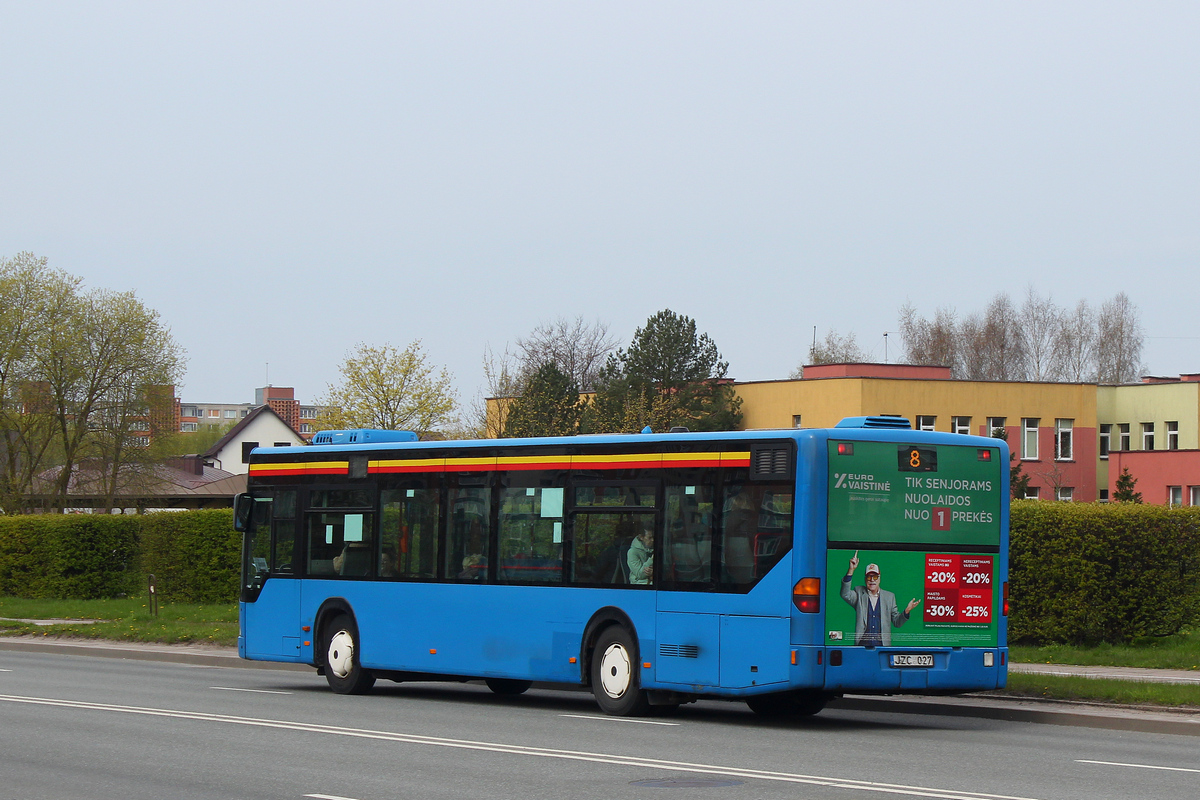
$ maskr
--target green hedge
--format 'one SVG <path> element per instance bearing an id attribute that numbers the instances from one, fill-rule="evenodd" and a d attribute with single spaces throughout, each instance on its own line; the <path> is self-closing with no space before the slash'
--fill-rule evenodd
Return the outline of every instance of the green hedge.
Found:
<path id="1" fill-rule="evenodd" d="M 198 511 L 155 513 L 141 517 L 141 580 L 145 581 L 145 574 L 154 574 L 160 599 L 194 603 L 229 603 L 237 600 L 240 577 L 240 535 L 232 528 L 232 510 L 204 510 Z"/>
<path id="2" fill-rule="evenodd" d="M 31 598 L 88 599 L 112 597 L 131 591 L 136 580 L 136 563 L 139 523 L 137 517 L 86 515 L 0 516 L 0 594 Z"/>
<path id="3" fill-rule="evenodd" d="M 1019 501 L 1012 503 L 1010 563 L 1010 642 L 1089 644 L 1128 642 L 1138 637 L 1169 635 L 1200 621 L 1200 507 L 1179 508 L 1134 504 L 1088 504 Z"/>

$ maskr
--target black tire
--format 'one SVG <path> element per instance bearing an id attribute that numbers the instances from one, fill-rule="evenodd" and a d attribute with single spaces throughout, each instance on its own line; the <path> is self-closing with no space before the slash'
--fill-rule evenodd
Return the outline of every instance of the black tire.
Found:
<path id="1" fill-rule="evenodd" d="M 621 626 L 614 625 L 607 628 L 599 635 L 591 659 L 591 673 L 593 694 L 602 711 L 612 716 L 640 716 L 648 713 L 649 705 L 645 691 L 640 688 L 640 668 L 639 655 L 636 642 L 631 634 Z"/>
<path id="2" fill-rule="evenodd" d="M 324 671 L 329 685 L 334 692 L 340 694 L 362 694 L 368 692 L 374 685 L 376 678 L 370 671 L 362 667 L 359 660 L 359 634 L 354 620 L 346 614 L 339 614 L 326 624 L 322 641 L 324 657 Z"/>
<path id="3" fill-rule="evenodd" d="M 825 708 L 829 695 L 818 691 L 798 690 L 792 692 L 758 695 L 747 698 L 746 703 L 753 712 L 761 716 L 777 718 L 815 715 Z"/>
<path id="4" fill-rule="evenodd" d="M 494 693 L 498 695 L 520 695 L 527 691 L 532 685 L 532 681 L 513 679 L 493 678 L 489 678 L 484 681 L 489 689 Z"/>

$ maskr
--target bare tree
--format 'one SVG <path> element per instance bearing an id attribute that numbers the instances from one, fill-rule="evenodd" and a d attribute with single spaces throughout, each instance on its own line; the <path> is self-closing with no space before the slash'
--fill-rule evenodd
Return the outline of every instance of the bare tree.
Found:
<path id="1" fill-rule="evenodd" d="M 526 336 L 516 340 L 516 346 L 520 349 L 520 382 L 524 383 L 545 364 L 552 364 L 584 392 L 593 391 L 599 373 L 609 354 L 615 351 L 619 341 L 608 334 L 608 325 L 599 320 L 588 324 L 582 316 L 577 316 L 573 321 L 561 316 L 553 321 L 540 323 Z"/>
<path id="2" fill-rule="evenodd" d="M 1097 327 L 1096 314 L 1085 300 L 1080 300 L 1073 312 L 1063 314 L 1060 323 L 1060 331 L 1056 341 L 1055 352 L 1055 374 L 1057 379 L 1073 382 L 1094 382 L 1097 377 Z"/>
<path id="3" fill-rule="evenodd" d="M 1062 348 L 1066 321 L 1065 314 L 1052 300 L 1050 296 L 1040 297 L 1031 284 L 1027 289 L 1026 298 L 1020 310 L 1020 323 L 1024 341 L 1025 359 L 1025 379 L 1033 381 L 1048 381 L 1060 379 L 1062 363 L 1060 353 Z"/>
<path id="4" fill-rule="evenodd" d="M 958 369 L 960 337 L 955 312 L 952 308 L 943 307 L 937 310 L 933 320 L 927 320 L 917 315 L 915 307 L 907 301 L 900 309 L 899 327 L 905 348 L 905 361 L 911 364 L 949 366 L 954 374 Z"/>
<path id="5" fill-rule="evenodd" d="M 838 334 L 837 329 L 830 329 L 822 341 L 816 341 L 810 346 L 806 363 L 812 365 L 839 363 L 853 363 L 865 361 L 867 357 L 857 344 L 855 335 L 852 331 L 843 336 Z M 795 379 L 803 378 L 803 363 L 793 371 L 790 376 Z"/>
<path id="6" fill-rule="evenodd" d="M 1097 346 L 1098 380 L 1102 383 L 1124 383 L 1135 382 L 1146 369 L 1141 359 L 1144 336 L 1138 311 L 1124 292 L 1120 292 L 1111 299 L 1103 304 L 1099 317 Z"/>

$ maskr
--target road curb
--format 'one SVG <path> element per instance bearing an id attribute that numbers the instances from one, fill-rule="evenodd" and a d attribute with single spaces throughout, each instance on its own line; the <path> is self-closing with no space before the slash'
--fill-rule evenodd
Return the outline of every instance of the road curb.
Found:
<path id="1" fill-rule="evenodd" d="M 1188 712 L 1156 711 L 1093 704 L 1079 705 L 1061 702 L 992 699 L 966 696 L 953 698 L 895 697 L 882 698 L 859 696 L 847 696 L 830 702 L 828 708 L 883 713 L 895 713 L 965 717 L 1077 727 L 1084 727 L 1124 731 L 1200 736 L 1200 714 Z"/>
<path id="2" fill-rule="evenodd" d="M 125 647 L 102 644 L 76 644 L 57 641 L 45 641 L 0 638 L 0 650 L 60 654 L 142 661 L 154 661 L 227 668 L 264 669 L 311 672 L 314 668 L 309 665 L 246 660 L 239 657 L 236 652 L 222 652 L 214 648 L 204 651 L 147 647 Z"/>

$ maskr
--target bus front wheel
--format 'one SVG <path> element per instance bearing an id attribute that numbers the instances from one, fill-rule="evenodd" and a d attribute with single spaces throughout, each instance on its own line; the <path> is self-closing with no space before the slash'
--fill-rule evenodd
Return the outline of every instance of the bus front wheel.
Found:
<path id="1" fill-rule="evenodd" d="M 329 685 L 334 692 L 341 694 L 361 694 L 370 690 L 375 682 L 375 677 L 370 671 L 363 668 L 359 661 L 359 640 L 357 626 L 352 618 L 344 614 L 339 614 L 325 628 L 324 646 L 325 658 L 325 674 Z"/>
<path id="2" fill-rule="evenodd" d="M 623 627 L 613 626 L 603 631 L 597 641 L 592 657 L 592 689 L 598 705 L 605 713 L 615 716 L 636 716 L 645 714 L 649 707 L 647 695 L 640 687 L 638 672 L 638 651 L 632 636 Z"/>

